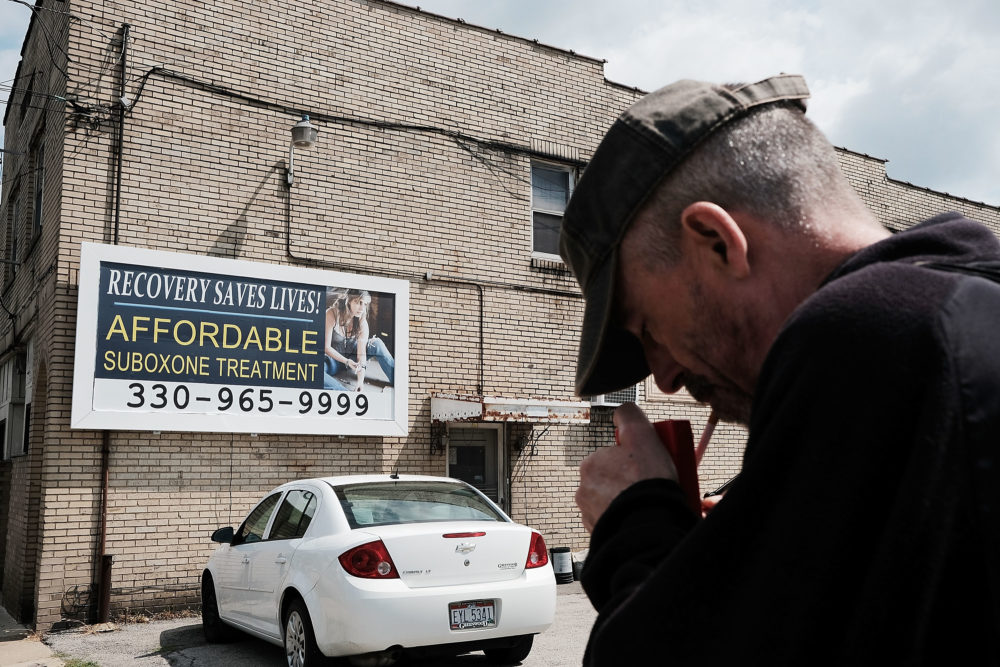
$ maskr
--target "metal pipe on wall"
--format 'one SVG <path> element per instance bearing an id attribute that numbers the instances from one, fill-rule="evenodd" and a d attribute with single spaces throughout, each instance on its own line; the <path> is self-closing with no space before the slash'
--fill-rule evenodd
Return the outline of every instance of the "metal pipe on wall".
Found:
<path id="1" fill-rule="evenodd" d="M 97 581 L 97 622 L 104 623 L 109 621 L 113 556 L 106 553 L 110 457 L 110 432 L 105 429 L 102 433 L 101 471 L 101 499 L 99 513 L 99 531 L 95 567 L 95 577 Z M 130 24 L 122 24 L 122 41 L 120 63 L 117 137 L 115 151 L 115 163 L 113 234 L 113 245 L 119 244 L 125 119 L 126 107 L 127 50 L 130 31 Z"/>
<path id="2" fill-rule="evenodd" d="M 97 622 L 102 623 L 108 622 L 109 618 L 111 583 L 111 565 L 113 561 L 113 557 L 106 554 L 107 530 L 107 515 L 109 488 L 110 449 L 110 432 L 105 429 L 102 433 L 101 477 L 101 499 L 100 503 L 98 541 L 95 568 L 100 568 L 97 572 L 97 596 L 98 600 L 97 617 Z"/>
<path id="3" fill-rule="evenodd" d="M 130 25 L 126 23 L 122 27 L 122 48 L 120 60 L 120 72 L 118 108 L 118 125 L 116 147 L 116 163 L 113 241 L 116 246 L 119 242 L 119 236 L 121 201 L 123 158 L 124 136 L 126 108 L 127 49 L 130 30 Z"/>

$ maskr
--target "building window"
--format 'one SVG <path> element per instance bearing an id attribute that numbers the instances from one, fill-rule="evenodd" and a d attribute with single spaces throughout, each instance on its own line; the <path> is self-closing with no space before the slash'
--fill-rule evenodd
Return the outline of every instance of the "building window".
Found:
<path id="1" fill-rule="evenodd" d="M 25 454 L 27 450 L 28 435 L 25 420 L 25 379 L 26 359 L 24 353 L 15 353 L 0 365 L 0 428 L 2 428 L 2 455 L 4 460 Z"/>
<path id="2" fill-rule="evenodd" d="M 532 192 L 532 210 L 533 224 L 532 245 L 533 253 L 537 255 L 559 257 L 559 237 L 562 218 L 572 190 L 574 172 L 572 168 L 551 164 L 533 163 L 531 168 Z"/>
<path id="3" fill-rule="evenodd" d="M 35 73 L 32 72 L 25 91 L 22 96 L 20 107 L 20 111 L 19 120 L 23 120 L 28 108 L 30 107 L 33 96 L 33 93 L 35 81 Z"/>
<path id="4" fill-rule="evenodd" d="M 31 239 L 36 238 L 41 232 L 43 221 L 42 208 L 43 210 L 44 168 L 44 144 L 38 142 L 34 147 L 32 154 L 33 178 L 33 198 L 32 221 L 32 230 Z"/>
<path id="5" fill-rule="evenodd" d="M 637 385 L 633 385 L 628 387 L 604 394 L 589 397 L 588 399 L 592 406 L 603 406 L 616 407 L 628 402 L 635 402 L 637 399 Z"/>
<path id="6" fill-rule="evenodd" d="M 15 452 L 16 455 L 23 455 L 27 454 L 29 450 L 30 435 L 31 403 L 25 403 L 23 410 L 23 434 L 21 440 L 21 447 L 20 452 Z"/>
<path id="7" fill-rule="evenodd" d="M 21 455 L 27 454 L 29 450 L 31 429 L 31 413 L 33 389 L 34 340 L 28 339 L 24 356 L 17 359 L 20 366 L 15 369 L 22 375 L 23 389 L 21 393 L 23 402 L 23 412 L 22 423 L 23 435 L 21 439 Z M 16 444 L 12 442 L 12 447 Z"/>
<path id="8" fill-rule="evenodd" d="M 21 213 L 20 190 L 16 190 L 11 196 L 7 214 L 7 240 L 6 247 L 7 253 L 4 273 L 6 282 L 12 280 L 16 273 L 16 268 L 20 251 Z"/>

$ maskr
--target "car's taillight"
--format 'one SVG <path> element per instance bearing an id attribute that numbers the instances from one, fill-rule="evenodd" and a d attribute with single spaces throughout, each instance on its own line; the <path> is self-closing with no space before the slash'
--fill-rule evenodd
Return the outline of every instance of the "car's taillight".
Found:
<path id="1" fill-rule="evenodd" d="M 540 533 L 536 532 L 532 532 L 532 536 L 529 549 L 526 565 L 526 569 L 535 568 L 545 566 L 548 562 L 548 554 L 544 540 Z"/>
<path id="2" fill-rule="evenodd" d="M 384 544 L 380 539 L 351 549 L 339 556 L 339 561 L 347 573 L 357 577 L 373 579 L 382 579 L 399 578 L 398 573 L 390 556 Z"/>

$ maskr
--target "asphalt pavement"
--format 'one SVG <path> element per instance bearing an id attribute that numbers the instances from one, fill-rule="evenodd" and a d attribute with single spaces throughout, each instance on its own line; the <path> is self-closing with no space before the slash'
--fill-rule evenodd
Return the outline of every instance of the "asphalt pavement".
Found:
<path id="1" fill-rule="evenodd" d="M 49 634 L 42 641 L 30 636 L 0 612 L 0 667 L 54 667 L 68 663 L 82 667 L 206 667 L 238 665 L 249 667 L 277 667 L 286 663 L 282 648 L 245 635 L 235 642 L 221 645 L 207 643 L 203 635 L 199 616 L 121 625 L 110 631 L 99 632 L 89 627 Z M 522 667 L 567 667 L 580 665 L 589 632 L 596 615 L 578 582 L 557 585 L 557 608 L 554 626 L 536 637 L 531 654 L 521 663 Z M 480 667 L 488 664 L 483 653 L 477 652 L 446 660 L 439 659 L 408 663 L 420 667 Z"/>

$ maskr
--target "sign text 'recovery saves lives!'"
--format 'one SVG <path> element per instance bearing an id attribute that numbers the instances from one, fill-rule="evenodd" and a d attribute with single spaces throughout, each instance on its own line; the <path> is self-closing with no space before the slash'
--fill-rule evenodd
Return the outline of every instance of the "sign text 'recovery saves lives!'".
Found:
<path id="1" fill-rule="evenodd" d="M 101 262 L 96 377 L 199 383 L 322 388 L 325 287 L 292 285 L 274 281 L 229 277 L 172 269 L 168 270 Z"/>

